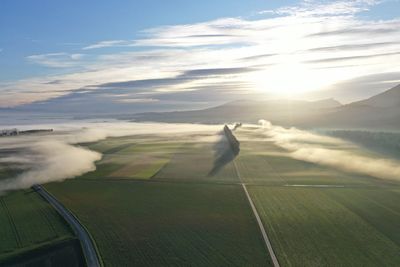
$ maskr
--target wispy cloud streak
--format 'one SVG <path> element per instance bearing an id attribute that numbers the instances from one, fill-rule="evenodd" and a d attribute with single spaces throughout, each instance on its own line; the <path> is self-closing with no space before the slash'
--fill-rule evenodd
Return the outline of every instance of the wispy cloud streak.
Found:
<path id="1" fill-rule="evenodd" d="M 264 13 L 264 18 L 252 20 L 240 18 L 225 18 L 193 24 L 164 26 L 143 30 L 139 38 L 132 40 L 107 40 L 81 47 L 84 53 L 56 53 L 28 56 L 27 61 L 49 67 L 72 69 L 69 74 L 23 80 L 0 85 L 2 95 L 0 106 L 12 106 L 64 96 L 77 90 L 97 90 L 103 88 L 103 84 L 118 83 L 126 85 L 126 90 L 130 90 L 130 82 L 145 80 L 157 82 L 161 79 L 173 79 L 186 74 L 192 70 L 229 69 L 252 69 L 251 72 L 208 74 L 199 79 L 166 85 L 161 91 L 175 93 L 179 91 L 185 92 L 189 88 L 210 88 L 230 82 L 245 83 L 248 93 L 287 94 L 295 96 L 299 93 L 308 92 L 329 88 L 334 84 L 359 77 L 388 72 L 400 72 L 400 67 L 397 63 L 400 58 L 400 19 L 382 20 L 363 19 L 358 16 L 360 12 L 366 12 L 381 2 L 369 0 L 326 2 L 316 1 L 306 1 L 296 6 L 284 7 Z M 149 99 L 161 89 L 157 86 L 147 83 L 140 93 L 146 92 Z M 122 49 L 119 53 L 106 49 L 112 47 Z"/>

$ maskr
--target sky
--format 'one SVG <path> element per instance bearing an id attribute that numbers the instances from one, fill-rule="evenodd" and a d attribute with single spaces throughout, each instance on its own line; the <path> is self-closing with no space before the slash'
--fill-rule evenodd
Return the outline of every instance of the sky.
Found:
<path id="1" fill-rule="evenodd" d="M 12 107 L 52 111 L 66 111 L 77 110 L 97 112 L 103 110 L 132 112 L 202 108 L 240 99 L 294 98 L 314 100 L 332 97 L 344 103 L 362 99 L 386 90 L 400 83 L 400 0 L 308 1 L 225 0 L 214 1 L 154 0 L 145 1 L 65 0 L 1 0 L 0 8 L 0 107 L 7 108 Z"/>

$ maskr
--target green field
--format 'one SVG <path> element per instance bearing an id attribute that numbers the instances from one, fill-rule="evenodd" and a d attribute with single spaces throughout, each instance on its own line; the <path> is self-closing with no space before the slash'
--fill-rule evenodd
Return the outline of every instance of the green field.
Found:
<path id="1" fill-rule="evenodd" d="M 39 265 L 46 261 L 50 263 L 63 262 L 72 264 L 83 264 L 79 245 L 69 227 L 50 205 L 40 197 L 37 193 L 32 190 L 23 190 L 10 193 L 4 196 L 0 196 L 0 265 L 6 265 L 15 262 L 19 264 L 28 263 Z"/>
<path id="2" fill-rule="evenodd" d="M 245 141 L 241 141 L 241 153 L 236 160 L 238 168 L 242 178 L 248 185 L 248 189 L 266 228 L 281 266 L 398 266 L 400 262 L 400 245 L 399 241 L 400 217 L 400 209 L 398 205 L 400 199 L 399 184 L 392 181 L 388 181 L 367 176 L 357 175 L 314 164 L 293 159 L 285 151 L 268 141 L 255 141 L 260 134 L 244 130 L 238 130 L 237 136 Z"/>
<path id="3" fill-rule="evenodd" d="M 269 256 L 266 251 L 256 223 L 241 187 L 236 185 L 219 185 L 186 183 L 98 180 L 72 180 L 59 184 L 53 184 L 45 187 L 50 191 L 80 218 L 97 242 L 102 258 L 106 266 L 246 266 L 269 266 Z"/>
<path id="4" fill-rule="evenodd" d="M 216 153 L 213 142 L 195 140 L 210 138 L 208 134 L 172 139 L 168 136 L 151 136 L 111 138 L 97 143 L 87 144 L 90 148 L 103 152 L 103 159 L 97 163 L 97 170 L 70 181 L 46 185 L 46 188 L 75 213 L 88 229 L 98 245 L 105 266 L 119 266 L 128 265 L 153 266 L 270 266 L 270 260 L 257 225 L 232 164 L 221 165 L 219 171 L 212 175 L 210 173 L 215 166 Z M 150 164 L 142 164 L 147 160 Z"/>
<path id="5" fill-rule="evenodd" d="M 374 201 L 373 194 L 385 197 L 386 191 L 377 189 L 362 190 L 358 189 L 328 188 L 324 189 L 314 188 L 290 188 L 259 186 L 248 186 L 249 190 L 257 207 L 270 236 L 273 246 L 282 266 L 398 266 L 400 259 L 400 252 L 398 228 L 400 217 L 398 210 L 390 209 L 390 205 L 380 204 L 382 206 L 371 205 Z M 400 194 L 394 197 L 399 199 Z"/>
<path id="6" fill-rule="evenodd" d="M 263 137 L 259 132 L 241 129 L 235 133 L 241 142 L 241 149 L 240 154 L 236 161 L 239 167 L 241 175 L 245 182 L 269 185 L 295 185 L 299 184 L 306 185 L 317 185 L 321 184 L 328 185 L 340 185 L 369 186 L 392 185 L 391 181 L 346 172 L 312 163 L 291 158 L 287 152 L 270 141 L 258 141 L 257 138 Z"/>
<path id="7" fill-rule="evenodd" d="M 160 265 L 164 266 L 181 265 L 204 266 L 265 266 L 271 263 L 253 215 L 240 185 L 241 181 L 245 183 L 261 217 L 281 266 L 398 266 L 400 262 L 399 238 L 400 212 L 398 206 L 400 191 L 398 183 L 361 175 L 357 175 L 291 158 L 288 153 L 263 137 L 259 131 L 242 127 L 234 133 L 241 142 L 241 152 L 234 160 L 237 166 L 237 171 L 232 161 L 218 162 L 220 154 L 216 148 L 216 141 L 201 142 L 188 138 L 169 139 L 170 137 L 157 136 L 112 138 L 90 145 L 92 149 L 103 151 L 104 157 L 97 165 L 98 169 L 77 179 L 59 184 L 51 184 L 46 187 L 54 194 L 84 222 L 96 241 L 106 267 L 132 264 L 148 266 Z M 219 169 L 214 174 L 211 170 L 217 165 Z"/>
<path id="8" fill-rule="evenodd" d="M 44 186 L 80 219 L 95 240 L 105 266 L 272 266 L 270 257 L 241 184 L 245 183 L 257 209 L 281 266 L 400 266 L 400 186 L 398 182 L 345 172 L 329 167 L 294 159 L 284 150 L 265 138 L 258 130 L 242 127 L 234 132 L 241 144 L 240 154 L 235 157 L 221 145 L 218 137 L 213 134 L 201 134 L 182 136 L 157 135 L 117 137 L 82 145 L 102 153 L 104 157 L 96 163 L 97 170 L 65 182 L 48 184 Z M 24 224 L 23 217 L 16 217 L 21 229 L 43 225 L 35 234 L 15 238 L 13 227 L 7 216 L 0 217 L 5 227 L 0 230 L 10 243 L 4 247 L 18 246 L 12 242 L 34 243 L 33 238 L 43 239 L 53 229 L 50 224 L 40 223 Z M 346 145 L 337 149 L 355 149 Z M 359 151 L 366 154 L 377 155 L 369 151 Z M 54 233 L 49 242 L 55 241 Z M 17 194 L 25 194 L 29 191 L 22 191 Z M 28 212 L 21 210 L 21 215 Z"/>
<path id="9" fill-rule="evenodd" d="M 210 173 L 214 166 L 215 160 L 215 153 L 213 150 L 213 144 L 209 143 L 198 145 L 189 144 L 185 146 L 176 153 L 165 167 L 160 170 L 154 178 L 158 179 L 177 180 L 189 181 L 193 182 L 197 181 L 214 182 L 239 182 L 239 181 L 232 162 L 223 165 L 219 171 L 213 175 Z"/>
<path id="10" fill-rule="evenodd" d="M 179 142 L 170 142 L 166 139 L 160 141 L 160 137 L 146 138 L 118 137 L 120 138 L 111 138 L 95 143 L 87 144 L 88 148 L 103 153 L 103 157 L 101 161 L 97 162 L 97 169 L 82 176 L 81 178 L 128 179 L 133 178 L 140 179 L 148 179 L 157 173 L 163 166 L 169 162 L 171 157 L 182 144 Z"/>

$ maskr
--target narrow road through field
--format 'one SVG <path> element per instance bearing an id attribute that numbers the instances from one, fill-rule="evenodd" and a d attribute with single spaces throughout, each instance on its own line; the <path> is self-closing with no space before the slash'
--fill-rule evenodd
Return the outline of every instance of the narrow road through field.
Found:
<path id="1" fill-rule="evenodd" d="M 271 257 L 274 267 L 280 267 L 279 263 L 275 254 L 273 250 L 272 245 L 269 239 L 257 210 L 250 196 L 246 187 L 245 183 L 243 183 L 241 175 L 237 167 L 235 160 L 233 160 L 233 163 L 237 174 L 240 180 L 243 189 L 245 193 L 253 212 L 254 216 L 255 216 L 261 232 L 266 246 Z"/>
<path id="2" fill-rule="evenodd" d="M 92 240 L 86 230 L 76 218 L 54 197 L 50 194 L 40 185 L 35 185 L 31 187 L 39 194 L 54 207 L 61 216 L 65 219 L 79 239 L 85 256 L 86 262 L 88 267 L 100 267 L 101 265 L 96 251 L 95 246 L 92 242 Z"/>

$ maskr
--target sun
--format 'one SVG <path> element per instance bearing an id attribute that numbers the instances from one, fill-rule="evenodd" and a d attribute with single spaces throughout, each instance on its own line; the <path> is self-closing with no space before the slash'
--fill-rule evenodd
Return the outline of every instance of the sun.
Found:
<path id="1" fill-rule="evenodd" d="M 278 96 L 294 96 L 321 89 L 331 84 L 334 80 L 333 76 L 324 71 L 312 69 L 305 65 L 300 63 L 296 64 L 282 64 L 266 68 L 266 69 L 249 74 L 248 78 L 248 82 L 252 84 L 255 90 Z"/>

